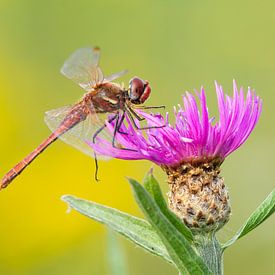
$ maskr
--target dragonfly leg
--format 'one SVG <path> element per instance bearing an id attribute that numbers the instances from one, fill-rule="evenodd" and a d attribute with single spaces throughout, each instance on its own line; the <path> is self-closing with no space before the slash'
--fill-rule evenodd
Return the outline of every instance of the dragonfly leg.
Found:
<path id="1" fill-rule="evenodd" d="M 164 109 L 167 107 L 164 105 L 160 105 L 162 106 L 140 106 L 136 108 L 138 109 Z"/>
<path id="2" fill-rule="evenodd" d="M 140 121 L 142 121 L 146 119 L 144 118 L 139 116 L 132 108 L 128 106 L 129 111 L 130 109 L 130 113 L 132 113 L 135 117 L 136 118 Z"/>
<path id="3" fill-rule="evenodd" d="M 130 108 L 129 107 L 130 111 L 126 110 L 129 117 L 132 123 L 135 128 L 135 129 L 140 130 L 146 130 L 150 129 L 163 128 L 167 126 L 166 124 L 158 126 L 153 126 L 139 127 L 136 123 L 133 117 L 133 114 L 139 121 L 138 115 Z M 141 119 L 143 120 L 146 118 Z"/>
<path id="4" fill-rule="evenodd" d="M 115 144 L 115 139 L 117 132 L 125 134 L 127 134 L 128 133 L 120 132 L 119 130 L 124 120 L 125 116 L 125 112 L 124 110 L 120 119 L 119 114 L 120 113 L 115 114 L 112 118 L 108 120 L 108 123 L 110 123 L 114 121 L 116 119 L 113 137 L 112 140 L 112 146 L 121 150 L 136 151 L 138 150 L 127 148 L 117 147 Z M 95 167 L 96 167 L 95 176 L 95 180 L 98 181 L 99 181 L 98 176 L 98 171 L 99 169 L 97 155 L 94 151 Z M 105 124 L 97 130 L 93 136 L 93 143 L 97 142 L 96 141 L 96 137 L 106 128 L 106 124 Z"/>
<path id="5" fill-rule="evenodd" d="M 95 180 L 98 181 L 99 181 L 98 176 L 98 169 L 99 171 L 98 162 L 97 155 L 94 151 L 95 168 L 96 166 L 95 175 Z M 93 143 L 95 143 L 96 139 L 96 138 L 100 133 L 100 132 L 104 130 L 106 126 L 106 124 L 105 124 L 97 130 L 93 136 Z M 117 118 L 118 114 L 114 115 L 111 119 L 110 118 L 108 122 L 110 123 L 115 119 Z"/>
<path id="6" fill-rule="evenodd" d="M 94 133 L 93 137 L 92 141 L 93 139 L 93 143 L 95 143 L 96 139 L 96 138 L 100 133 L 100 132 L 104 130 L 106 126 L 106 124 L 105 124 L 101 127 Z M 115 115 L 107 121 L 109 122 L 107 123 L 110 123 L 118 117 L 118 114 Z"/>
<path id="7" fill-rule="evenodd" d="M 118 146 L 115 144 L 116 140 L 116 134 L 119 133 L 125 134 L 128 135 L 128 133 L 120 132 L 119 130 L 124 120 L 125 116 L 125 110 L 124 110 L 122 115 L 120 119 L 119 114 L 117 115 L 116 122 L 114 130 L 113 140 L 112 141 L 112 146 L 115 148 L 119 148 L 117 149 L 123 150 L 135 152 L 139 151 L 138 150 L 129 148 L 121 147 L 123 146 Z"/>
<path id="8" fill-rule="evenodd" d="M 125 110 L 124 110 L 119 122 L 117 127 L 117 131 L 118 133 L 127 135 L 129 134 L 120 130 L 122 129 L 120 129 L 125 117 Z"/>
<path id="9" fill-rule="evenodd" d="M 97 157 L 96 153 L 94 152 L 95 167 L 96 168 L 94 176 L 96 181 L 98 182 L 99 181 L 98 176 L 98 171 L 99 169 Z"/>
<path id="10" fill-rule="evenodd" d="M 117 148 L 121 150 L 133 151 L 137 152 L 137 150 L 129 148 L 120 147 L 116 146 L 115 141 L 116 135 L 119 131 L 119 127 L 120 128 L 123 121 L 125 117 L 125 111 L 123 111 L 123 113 L 120 119 L 120 122 L 119 119 L 119 114 L 117 117 L 116 123 L 115 125 L 113 137 L 112 142 L 112 146 L 115 148 Z M 124 133 L 122 134 L 128 134 L 126 133 L 122 132 Z"/>
<path id="11" fill-rule="evenodd" d="M 115 144 L 115 140 L 116 134 L 118 131 L 118 125 L 120 124 L 119 121 L 119 117 L 120 119 L 119 114 L 117 114 L 116 119 L 114 130 L 112 141 L 112 146 L 115 147 L 116 147 Z"/>

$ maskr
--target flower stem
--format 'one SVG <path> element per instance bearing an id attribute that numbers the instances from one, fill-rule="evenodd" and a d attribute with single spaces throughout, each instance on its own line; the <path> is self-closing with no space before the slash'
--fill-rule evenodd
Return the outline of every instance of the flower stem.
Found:
<path id="1" fill-rule="evenodd" d="M 195 245 L 198 252 L 203 259 L 205 263 L 213 274 L 218 275 L 223 275 L 223 252 L 220 244 L 215 235 L 215 233 L 208 233 L 206 234 L 197 234 L 193 237 L 195 237 Z"/>

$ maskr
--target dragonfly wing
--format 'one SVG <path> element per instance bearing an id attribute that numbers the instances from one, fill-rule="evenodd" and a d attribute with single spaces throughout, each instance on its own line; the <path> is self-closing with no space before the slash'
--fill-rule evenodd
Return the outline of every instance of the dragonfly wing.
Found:
<path id="1" fill-rule="evenodd" d="M 61 73 L 82 87 L 84 90 L 89 91 L 98 83 L 101 83 L 104 79 L 102 71 L 98 65 L 99 61 L 100 53 L 100 49 L 96 47 L 92 48 L 83 48 L 79 49 L 72 53 L 66 61 L 61 69 Z"/>
<path id="2" fill-rule="evenodd" d="M 61 140 L 88 155 L 94 158 L 94 152 L 92 148 L 85 142 L 92 141 L 94 135 L 96 131 L 104 125 L 104 121 L 98 118 L 96 114 L 92 115 L 92 114 L 87 116 L 87 118 L 76 125 L 65 133 L 58 137 L 61 139 Z M 63 121 L 66 116 L 71 110 L 72 106 L 66 106 L 60 108 L 48 111 L 45 114 L 45 121 L 50 130 L 53 132 L 58 128 Z M 111 140 L 112 135 L 108 133 L 105 128 L 100 134 L 101 137 L 104 136 L 104 139 Z M 105 156 L 97 155 L 98 159 L 108 159 L 110 158 Z"/>
<path id="3" fill-rule="evenodd" d="M 53 132 L 57 129 L 65 118 L 72 108 L 72 105 L 68 105 L 63 107 L 47 111 L 46 113 L 45 111 L 45 121 L 50 130 Z"/>
<path id="4" fill-rule="evenodd" d="M 118 78 L 123 76 L 124 75 L 128 73 L 128 70 L 125 70 L 118 72 L 110 75 L 104 78 L 104 81 L 109 82 L 110 82 Z"/>

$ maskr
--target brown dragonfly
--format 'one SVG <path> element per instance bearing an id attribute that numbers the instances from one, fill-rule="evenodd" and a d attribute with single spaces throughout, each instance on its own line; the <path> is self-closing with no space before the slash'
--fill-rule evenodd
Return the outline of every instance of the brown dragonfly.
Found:
<path id="1" fill-rule="evenodd" d="M 97 176 L 98 170 L 97 154 L 87 145 L 87 141 L 91 141 L 96 142 L 96 137 L 100 134 L 112 142 L 113 147 L 119 146 L 115 141 L 115 137 L 117 133 L 128 134 L 119 131 L 126 115 L 129 117 L 134 127 L 138 130 L 163 127 L 165 126 L 147 127 L 139 127 L 134 119 L 145 120 L 133 109 L 137 108 L 141 109 L 164 108 L 164 106 L 159 106 L 147 107 L 142 105 L 150 95 L 151 89 L 148 82 L 136 77 L 132 78 L 129 83 L 129 87 L 127 90 L 122 86 L 112 82 L 114 80 L 122 76 L 127 72 L 126 70 L 104 77 L 103 73 L 99 65 L 100 50 L 97 46 L 93 48 L 82 48 L 75 51 L 66 61 L 61 69 L 61 73 L 78 84 L 86 92 L 80 101 L 73 105 L 63 107 L 46 112 L 45 117 L 45 122 L 53 133 L 46 139 L 32 152 L 9 171 L 2 179 L 0 183 L 0 189 L 7 187 L 33 160 L 58 138 L 87 154 L 95 158 L 96 170 L 94 179 L 98 180 Z M 110 123 L 115 123 L 114 133 L 111 134 L 105 130 L 106 126 L 106 120 Z M 127 150 L 133 150 L 130 148 L 120 148 Z M 101 115 L 105 115 L 103 119 Z"/>

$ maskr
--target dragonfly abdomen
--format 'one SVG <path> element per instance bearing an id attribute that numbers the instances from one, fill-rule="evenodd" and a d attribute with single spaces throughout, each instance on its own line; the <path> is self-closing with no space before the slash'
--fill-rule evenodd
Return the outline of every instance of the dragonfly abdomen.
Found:
<path id="1" fill-rule="evenodd" d="M 32 152 L 26 157 L 12 168 L 2 179 L 0 185 L 0 189 L 7 187 L 11 182 L 14 178 L 15 178 L 43 151 L 52 143 L 59 137 L 57 135 L 53 133 Z"/>
<path id="2" fill-rule="evenodd" d="M 26 157 L 12 168 L 2 179 L 0 183 L 0 189 L 2 189 L 8 186 L 12 181 L 14 179 L 42 152 L 60 136 L 65 133 L 72 128 L 77 124 L 82 121 L 86 119 L 87 116 L 84 111 L 80 108 L 75 108 L 74 110 L 73 108 L 61 123 L 59 127 L 45 140 L 32 152 Z"/>

